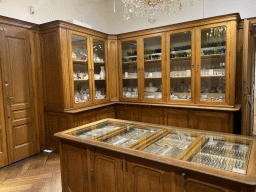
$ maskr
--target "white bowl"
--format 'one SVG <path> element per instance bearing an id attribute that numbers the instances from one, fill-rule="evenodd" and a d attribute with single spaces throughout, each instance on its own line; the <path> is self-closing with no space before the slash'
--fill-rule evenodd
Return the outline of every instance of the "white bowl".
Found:
<path id="1" fill-rule="evenodd" d="M 145 87 L 145 92 L 156 92 L 158 88 L 156 87 Z"/>

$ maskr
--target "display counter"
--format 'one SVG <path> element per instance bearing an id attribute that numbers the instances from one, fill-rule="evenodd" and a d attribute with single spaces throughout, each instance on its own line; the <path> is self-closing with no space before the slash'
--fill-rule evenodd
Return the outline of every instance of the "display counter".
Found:
<path id="1" fill-rule="evenodd" d="M 106 119 L 54 134 L 60 141 L 61 164 L 62 176 L 62 183 L 63 191 L 125 191 L 129 192 L 134 191 L 154 191 L 158 192 L 175 191 L 193 191 L 197 190 L 202 191 L 208 190 L 215 191 L 252 191 L 256 189 L 256 146 L 255 139 L 249 137 L 227 134 L 222 134 L 206 131 L 202 131 L 143 123 L 129 121 L 110 119 Z"/>

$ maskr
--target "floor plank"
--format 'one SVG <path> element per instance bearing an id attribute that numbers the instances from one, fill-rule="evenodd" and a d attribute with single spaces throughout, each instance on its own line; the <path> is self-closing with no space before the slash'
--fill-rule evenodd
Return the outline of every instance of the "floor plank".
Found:
<path id="1" fill-rule="evenodd" d="M 5 167 L 0 168 L 0 191 L 9 192 L 15 191 L 16 192 L 61 192 L 61 180 L 60 165 L 60 161 L 59 154 L 54 152 L 50 153 L 46 153 L 42 152 L 29 158 L 22 160 Z"/>

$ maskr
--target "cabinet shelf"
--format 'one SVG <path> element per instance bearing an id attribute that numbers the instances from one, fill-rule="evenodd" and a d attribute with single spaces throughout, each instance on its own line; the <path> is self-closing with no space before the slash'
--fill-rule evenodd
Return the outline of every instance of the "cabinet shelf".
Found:
<path id="1" fill-rule="evenodd" d="M 126 80 L 131 79 L 139 79 L 137 78 L 122 78 Z"/>
<path id="2" fill-rule="evenodd" d="M 156 59 L 158 60 L 145 60 L 144 62 L 145 64 L 154 63 L 158 63 L 162 61 L 161 59 Z"/>
<path id="3" fill-rule="evenodd" d="M 87 64 L 89 62 L 87 61 L 77 59 L 73 59 L 73 63 L 79 64 L 77 63 L 82 64 Z"/>
<path id="4" fill-rule="evenodd" d="M 105 62 L 94 62 L 95 65 L 105 65 Z"/>
<path id="5" fill-rule="evenodd" d="M 107 79 L 95 79 L 95 81 L 102 81 Z"/>
<path id="6" fill-rule="evenodd" d="M 210 75 L 212 76 L 209 75 L 207 76 L 200 76 L 203 77 L 225 77 L 225 75 Z"/>
<path id="7" fill-rule="evenodd" d="M 163 77 L 145 77 L 145 79 L 161 79 Z"/>
<path id="8" fill-rule="evenodd" d="M 202 59 L 215 58 L 225 58 L 225 54 L 213 54 L 211 55 L 205 55 L 201 56 Z"/>
<path id="9" fill-rule="evenodd" d="M 90 79 L 74 79 L 74 81 L 88 81 Z"/>
<path id="10" fill-rule="evenodd" d="M 191 57 L 179 57 L 177 58 L 170 58 L 170 60 L 191 60 Z"/>
<path id="11" fill-rule="evenodd" d="M 169 77 L 173 79 L 186 78 L 191 78 L 191 76 L 178 76 L 176 77 Z"/>
<path id="12" fill-rule="evenodd" d="M 121 62 L 124 64 L 137 64 L 137 61 L 133 61 L 131 62 Z"/>

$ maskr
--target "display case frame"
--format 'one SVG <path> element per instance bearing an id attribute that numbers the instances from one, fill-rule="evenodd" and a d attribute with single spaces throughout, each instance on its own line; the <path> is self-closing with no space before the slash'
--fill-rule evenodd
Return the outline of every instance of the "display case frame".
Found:
<path id="1" fill-rule="evenodd" d="M 139 167 L 144 168 L 145 174 L 162 173 L 159 175 L 166 174 L 170 174 L 173 176 L 169 178 L 170 185 L 175 187 L 175 191 L 186 188 L 191 185 L 191 181 L 195 182 L 196 189 L 200 189 L 202 185 L 210 189 L 226 189 L 242 191 L 249 191 L 256 188 L 256 177 L 255 173 L 256 161 L 256 140 L 251 137 L 241 136 L 236 135 L 194 130 L 190 129 L 180 128 L 142 123 L 131 121 L 109 119 L 105 119 L 100 121 L 92 123 L 65 131 L 55 134 L 55 136 L 59 139 L 61 148 L 66 145 L 86 149 L 88 154 L 90 154 L 87 159 L 94 159 L 95 155 L 101 155 L 108 162 L 117 161 L 122 163 L 119 168 L 116 167 L 115 171 L 120 170 L 125 178 L 132 175 L 134 170 Z M 101 142 L 95 140 L 83 139 L 69 134 L 88 125 L 94 125 L 107 120 L 121 122 L 125 122 L 131 125 L 149 126 L 166 130 L 156 137 L 152 138 L 150 142 L 142 142 L 132 148 L 123 147 Z M 236 172 L 232 172 L 198 164 L 192 163 L 188 160 L 201 149 L 204 144 L 210 140 L 205 140 L 205 135 L 215 138 L 223 138 L 228 142 L 247 144 L 249 143 L 248 147 L 247 160 L 246 164 L 247 170 L 245 174 Z M 141 151 L 140 149 L 149 144 L 167 135 L 173 131 L 177 131 L 183 133 L 191 134 L 197 137 L 183 153 L 176 158 L 171 158 Z M 95 174 L 93 167 L 100 165 L 96 162 L 92 161 L 88 163 L 88 167 L 92 167 L 93 171 L 88 170 L 88 174 L 93 178 Z M 124 190 L 127 186 L 129 188 L 134 185 L 129 182 L 128 186 L 125 183 Z M 171 191 L 172 187 L 170 186 L 163 191 Z M 135 167 L 130 167 L 134 163 L 136 163 Z M 143 183 L 137 183 L 137 185 L 143 185 Z M 100 182 L 96 180 L 91 183 Z M 116 183 L 112 179 L 112 184 Z M 147 180 L 147 182 L 151 182 L 151 180 Z M 88 181 L 91 181 L 90 176 Z M 64 166 L 63 169 L 67 170 Z M 61 159 L 61 161 L 66 159 Z M 114 162 L 110 164 L 115 164 Z M 157 178 L 161 176 L 158 175 Z"/>

